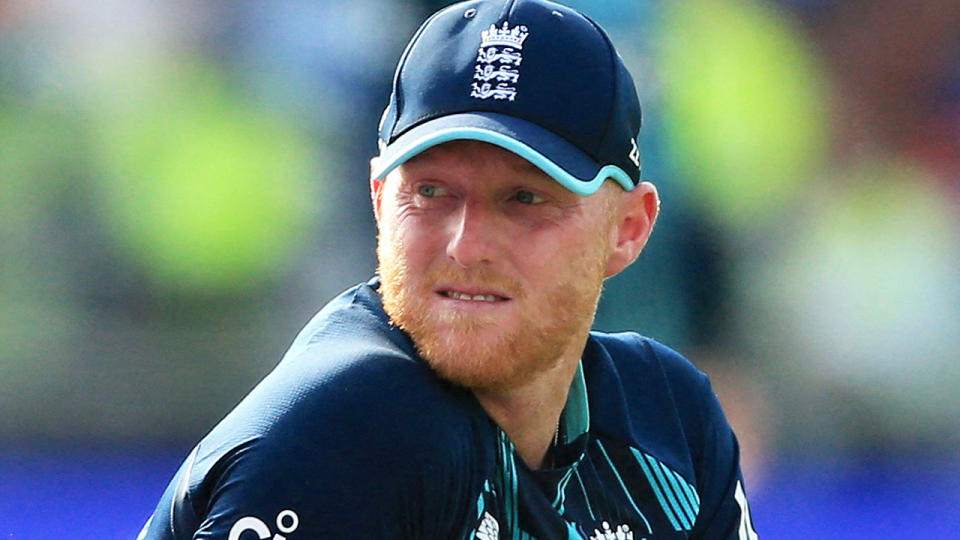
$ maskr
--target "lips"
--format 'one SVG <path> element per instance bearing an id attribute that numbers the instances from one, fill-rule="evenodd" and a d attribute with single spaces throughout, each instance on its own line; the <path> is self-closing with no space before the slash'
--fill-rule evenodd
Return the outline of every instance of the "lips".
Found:
<path id="1" fill-rule="evenodd" d="M 501 304 L 520 299 L 523 295 L 520 283 L 485 269 L 481 271 L 474 271 L 469 275 L 451 271 L 439 271 L 429 276 L 425 281 L 431 284 L 432 292 L 447 300 L 476 305 L 490 305 Z"/>
<path id="2" fill-rule="evenodd" d="M 492 294 L 471 294 L 448 290 L 446 290 L 439 293 L 445 296 L 457 300 L 483 302 L 494 302 L 507 300 L 507 298 Z"/>
<path id="3" fill-rule="evenodd" d="M 510 289 L 485 282 L 479 282 L 469 283 L 450 281 L 437 283 L 434 288 L 434 292 L 445 298 L 460 301 L 482 303 L 494 303 L 507 301 L 513 298 L 507 291 Z"/>

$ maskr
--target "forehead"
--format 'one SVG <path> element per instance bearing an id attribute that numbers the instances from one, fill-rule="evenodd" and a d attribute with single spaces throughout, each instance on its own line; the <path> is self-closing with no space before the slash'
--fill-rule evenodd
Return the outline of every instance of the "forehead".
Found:
<path id="1" fill-rule="evenodd" d="M 552 181 L 549 176 L 527 160 L 509 151 L 492 144 L 471 140 L 454 140 L 430 148 L 408 160 L 401 167 L 414 168 L 424 166 L 447 167 L 466 167 L 501 168 L 512 173 L 535 176 L 541 176 L 546 180 Z"/>

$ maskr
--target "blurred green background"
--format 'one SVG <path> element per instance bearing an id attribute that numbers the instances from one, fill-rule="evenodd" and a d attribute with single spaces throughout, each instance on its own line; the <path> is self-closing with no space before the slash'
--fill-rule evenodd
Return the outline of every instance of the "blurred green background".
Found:
<path id="1" fill-rule="evenodd" d="M 16 537 L 108 537 L 106 523 L 143 523 L 182 455 L 276 363 L 298 330 L 330 297 L 373 274 L 375 233 L 367 192 L 367 160 L 376 153 L 376 126 L 397 57 L 422 18 L 448 2 L 369 0 L 154 2 L 143 0 L 97 2 L 0 1 L 0 501 L 0 532 Z M 743 445 L 745 473 L 759 530 L 775 538 L 805 538 L 795 500 L 784 499 L 784 483 L 833 509 L 847 502 L 816 470 L 867 484 L 882 475 L 898 493 L 926 489 L 917 514 L 893 500 L 905 523 L 959 527 L 935 508 L 960 506 L 960 497 L 931 489 L 928 478 L 960 478 L 960 204 L 960 4 L 953 0 L 872 2 L 861 0 L 570 0 L 607 29 L 636 78 L 645 114 L 640 140 L 646 178 L 658 185 L 663 201 L 661 220 L 640 262 L 609 282 L 595 325 L 604 330 L 635 330 L 675 346 L 710 374 Z M 87 484 L 111 492 L 90 473 L 138 478 L 104 517 L 77 509 Z M 44 483 L 72 477 L 76 489 L 57 492 Z M 844 517 L 888 511 L 869 506 L 845 508 Z M 117 538 L 135 536 L 137 525 L 123 525 Z"/>

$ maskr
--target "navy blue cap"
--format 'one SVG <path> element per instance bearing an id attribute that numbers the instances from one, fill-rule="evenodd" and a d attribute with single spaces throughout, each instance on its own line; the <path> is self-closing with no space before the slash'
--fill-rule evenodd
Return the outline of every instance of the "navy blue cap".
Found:
<path id="1" fill-rule="evenodd" d="M 468 139 L 491 143 L 518 154 L 576 193 L 590 195 L 609 177 L 630 191 L 640 182 L 640 157 L 636 141 L 641 125 L 641 109 L 634 82 L 605 32 L 596 23 L 570 8 L 544 0 L 472 0 L 451 5 L 430 17 L 412 38 L 398 64 L 389 105 L 384 112 L 379 131 L 380 156 L 373 172 L 374 178 L 382 178 L 394 168 L 428 148 L 451 140 Z"/>

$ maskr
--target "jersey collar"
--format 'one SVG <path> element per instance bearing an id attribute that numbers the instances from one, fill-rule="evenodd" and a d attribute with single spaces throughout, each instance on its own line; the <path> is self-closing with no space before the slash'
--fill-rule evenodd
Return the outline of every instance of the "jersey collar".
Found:
<path id="1" fill-rule="evenodd" d="M 560 441 L 562 445 L 571 442 L 588 432 L 590 424 L 589 405 L 582 361 L 578 365 L 578 366 L 569 391 L 567 401 L 561 414 L 560 431 Z"/>

